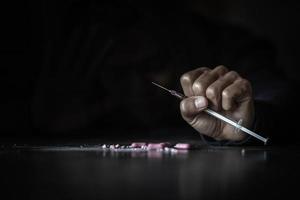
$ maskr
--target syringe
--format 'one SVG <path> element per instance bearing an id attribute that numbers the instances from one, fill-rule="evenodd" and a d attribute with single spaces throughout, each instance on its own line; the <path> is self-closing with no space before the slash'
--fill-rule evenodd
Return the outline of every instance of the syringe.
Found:
<path id="1" fill-rule="evenodd" d="M 227 118 L 220 114 L 208 108 L 207 108 L 203 111 L 210 115 L 219 119 L 233 126 L 237 129 L 242 131 L 260 140 L 266 144 L 268 140 L 268 138 L 265 138 L 246 128 L 240 125 L 240 123 Z M 158 87 L 167 91 L 172 95 L 180 99 L 182 99 L 186 98 L 186 96 L 174 90 L 171 90 L 164 87 L 154 82 L 151 83 L 155 85 Z"/>

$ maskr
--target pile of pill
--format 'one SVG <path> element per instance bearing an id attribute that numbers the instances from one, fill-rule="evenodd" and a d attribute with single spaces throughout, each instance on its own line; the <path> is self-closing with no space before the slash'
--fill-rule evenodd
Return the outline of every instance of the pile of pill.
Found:
<path id="1" fill-rule="evenodd" d="M 152 143 L 138 142 L 134 142 L 129 145 L 111 144 L 103 144 L 99 147 L 104 150 L 124 151 L 161 151 L 172 152 L 180 150 L 187 150 L 191 149 L 191 145 L 187 143 L 178 143 L 174 145 L 173 143 L 173 145 L 167 142 L 157 143 Z"/>

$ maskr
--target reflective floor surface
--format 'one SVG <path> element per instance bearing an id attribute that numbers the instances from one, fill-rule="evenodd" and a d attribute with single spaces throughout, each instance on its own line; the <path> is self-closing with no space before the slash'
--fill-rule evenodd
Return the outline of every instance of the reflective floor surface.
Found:
<path id="1" fill-rule="evenodd" d="M 296 147 L 208 147 L 204 146 L 194 150 L 184 151 L 135 151 L 127 150 L 119 151 L 103 150 L 94 145 L 53 146 L 25 146 L 2 147 L 0 151 L 2 192 L 6 199 L 106 199 L 197 199 L 269 199 L 288 198 L 298 194 L 300 173 L 300 165 L 298 161 L 300 157 L 300 149 Z"/>

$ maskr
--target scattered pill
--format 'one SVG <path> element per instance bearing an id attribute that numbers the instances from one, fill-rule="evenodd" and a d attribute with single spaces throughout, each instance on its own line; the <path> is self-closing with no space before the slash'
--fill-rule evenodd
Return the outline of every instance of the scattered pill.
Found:
<path id="1" fill-rule="evenodd" d="M 171 144 L 167 142 L 155 143 L 150 143 L 148 144 L 144 142 L 134 142 L 129 145 L 111 144 L 103 144 L 99 146 L 104 150 L 117 151 L 155 151 L 165 153 L 169 153 L 173 154 L 178 152 L 179 151 L 186 151 L 190 149 L 191 149 L 191 145 L 187 143 L 178 143 L 174 145 L 171 145 Z M 80 146 L 80 148 L 83 148 L 83 146 Z"/>

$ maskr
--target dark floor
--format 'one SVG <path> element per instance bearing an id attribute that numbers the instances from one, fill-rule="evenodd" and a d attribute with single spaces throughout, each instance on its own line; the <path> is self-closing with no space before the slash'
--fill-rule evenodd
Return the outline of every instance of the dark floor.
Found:
<path id="1" fill-rule="evenodd" d="M 300 147 L 213 147 L 201 146 L 197 149 L 188 151 L 167 152 L 151 151 L 119 151 L 101 150 L 98 145 L 76 144 L 72 145 L 24 146 L 14 145 L 10 146 L 2 145 L 0 152 L 0 161 L 2 169 L 0 175 L 3 185 L 1 195 L 6 196 L 4 199 L 111 199 L 224 199 L 258 199 L 262 198 L 269 199 L 288 198 L 298 194 L 300 175 L 299 169 Z"/>

